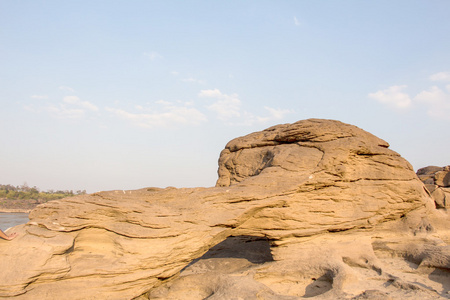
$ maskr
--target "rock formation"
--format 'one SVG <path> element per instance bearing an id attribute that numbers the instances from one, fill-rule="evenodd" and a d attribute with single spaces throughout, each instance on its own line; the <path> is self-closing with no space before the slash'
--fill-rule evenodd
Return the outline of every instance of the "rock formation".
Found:
<path id="1" fill-rule="evenodd" d="M 425 185 L 433 199 L 437 208 L 450 208 L 450 166 L 443 167 L 429 166 L 428 167 L 422 168 L 417 171 L 417 175 L 422 181 Z"/>
<path id="2" fill-rule="evenodd" d="M 0 242 L 0 297 L 11 299 L 297 299 L 305 297 L 316 299 L 392 299 L 418 297 L 425 299 L 449 298 L 450 247 L 449 220 L 446 210 L 436 210 L 432 198 L 407 161 L 390 149 L 388 143 L 354 126 L 331 120 L 310 119 L 290 124 L 280 125 L 230 141 L 220 155 L 217 186 L 212 188 L 167 189 L 149 188 L 131 191 L 110 191 L 58 200 L 41 205 L 31 212 L 29 223 L 15 228 L 21 235 L 11 242 Z"/>

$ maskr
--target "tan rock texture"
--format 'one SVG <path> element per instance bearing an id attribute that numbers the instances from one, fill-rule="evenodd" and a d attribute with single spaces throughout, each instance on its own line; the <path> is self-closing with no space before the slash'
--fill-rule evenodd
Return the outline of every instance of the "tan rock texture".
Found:
<path id="1" fill-rule="evenodd" d="M 310 119 L 290 124 L 280 125 L 230 141 L 220 155 L 217 186 L 212 188 L 167 189 L 149 188 L 131 191 L 110 191 L 58 200 L 41 205 L 31 212 L 29 224 L 13 228 L 21 234 L 14 241 L 0 241 L 0 298 L 13 299 L 298 299 L 306 297 L 316 299 L 395 299 L 416 297 L 424 299 L 449 298 L 450 235 L 447 211 L 437 210 L 428 192 L 407 161 L 388 147 L 388 143 L 354 126 L 331 120 Z"/>
<path id="2" fill-rule="evenodd" d="M 446 209 L 450 208 L 450 165 L 444 167 L 430 166 L 417 170 L 417 174 L 420 179 L 425 185 L 435 202 L 436 208 L 441 209 Z"/>

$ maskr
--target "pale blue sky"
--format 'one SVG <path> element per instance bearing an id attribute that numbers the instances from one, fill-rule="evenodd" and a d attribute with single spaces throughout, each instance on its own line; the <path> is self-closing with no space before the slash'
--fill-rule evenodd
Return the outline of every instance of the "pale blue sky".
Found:
<path id="1" fill-rule="evenodd" d="M 0 102 L 2 110 L 0 121 L 0 183 L 20 185 L 26 182 L 44 189 L 85 189 L 89 192 L 116 189 L 135 189 L 151 186 L 166 187 L 214 186 L 216 180 L 217 161 L 220 152 L 230 139 L 277 124 L 312 118 L 329 118 L 356 125 L 384 139 L 417 169 L 426 165 L 450 165 L 450 17 L 450 1 L 236 1 L 59 1 L 0 1 Z"/>

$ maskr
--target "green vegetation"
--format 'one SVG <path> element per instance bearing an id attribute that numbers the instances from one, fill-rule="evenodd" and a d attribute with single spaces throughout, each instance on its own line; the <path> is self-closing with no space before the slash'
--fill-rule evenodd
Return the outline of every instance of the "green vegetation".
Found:
<path id="1" fill-rule="evenodd" d="M 45 202 L 49 201 L 77 195 L 86 194 L 85 190 L 81 191 L 81 190 L 75 192 L 66 190 L 65 191 L 59 190 L 55 191 L 49 190 L 45 192 L 41 191 L 36 187 L 29 187 L 26 183 L 22 186 L 4 185 L 0 184 L 0 199 L 3 198 L 15 200 L 36 200 L 40 202 Z"/>

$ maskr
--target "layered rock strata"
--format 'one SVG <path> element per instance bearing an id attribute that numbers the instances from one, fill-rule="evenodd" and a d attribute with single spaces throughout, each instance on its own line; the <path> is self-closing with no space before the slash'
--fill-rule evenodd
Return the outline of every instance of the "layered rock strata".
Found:
<path id="1" fill-rule="evenodd" d="M 319 299 L 357 299 L 418 296 L 424 299 L 445 298 L 450 288 L 446 281 L 450 267 L 448 216 L 442 211 L 437 216 L 431 198 L 407 161 L 390 149 L 388 143 L 354 126 L 331 120 L 311 119 L 277 126 L 230 141 L 220 155 L 217 186 L 212 188 L 168 189 L 148 188 L 131 191 L 109 191 L 75 197 L 43 204 L 30 213 L 30 223 L 15 228 L 21 235 L 11 242 L 0 242 L 0 297 L 15 299 L 179 299 L 297 299 L 304 297 L 315 297 Z M 419 269 L 414 279 L 409 275 Z"/>

